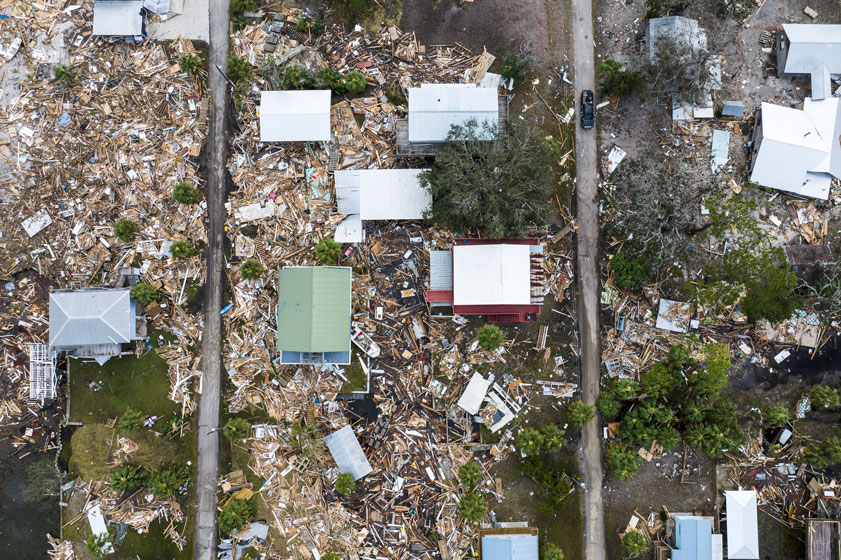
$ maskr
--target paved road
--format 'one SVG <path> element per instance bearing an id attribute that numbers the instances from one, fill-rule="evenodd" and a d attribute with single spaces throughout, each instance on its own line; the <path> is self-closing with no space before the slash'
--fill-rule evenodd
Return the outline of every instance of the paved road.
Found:
<path id="1" fill-rule="evenodd" d="M 577 281 L 579 334 L 581 349 L 581 386 L 582 400 L 588 404 L 594 404 L 599 391 L 600 359 L 599 345 L 598 300 L 600 277 L 598 263 L 599 230 L 596 198 L 598 179 L 598 166 L 596 129 L 584 130 L 578 125 L 576 129 L 576 201 L 579 230 L 578 239 L 578 276 Z M 585 509 L 585 559 L 590 560 L 605 560 L 605 534 L 602 489 L 603 480 L 599 423 L 595 421 L 583 428 L 581 470 L 586 485 L 584 505 Z M 584 89 L 594 90 L 594 57 L 592 0 L 573 0 L 574 83 L 577 95 Z"/>
<path id="2" fill-rule="evenodd" d="M 207 149 L 208 153 L 208 184 L 207 188 L 208 222 L 207 277 L 205 291 L 205 321 L 203 339 L 203 380 L 198 412 L 197 471 L 197 516 L 195 530 L 194 559 L 199 560 L 216 560 L 216 525 L 220 400 L 222 372 L 221 353 L 221 311 L 223 279 L 223 241 L 225 218 L 224 200 L 225 192 L 224 169 L 227 156 L 225 136 L 226 81 L 217 68 L 225 68 L 228 51 L 228 26 L 229 0 L 210 0 L 210 53 L 209 78 L 212 101 Z"/>

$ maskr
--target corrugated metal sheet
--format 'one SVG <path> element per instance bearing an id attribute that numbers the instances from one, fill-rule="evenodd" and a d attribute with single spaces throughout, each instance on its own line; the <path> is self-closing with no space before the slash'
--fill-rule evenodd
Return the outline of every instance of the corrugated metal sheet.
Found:
<path id="1" fill-rule="evenodd" d="M 142 10 L 143 6 L 143 0 L 121 0 L 119 1 L 100 1 L 94 3 L 93 35 L 100 36 L 142 36 L 143 20 Z"/>
<path id="2" fill-rule="evenodd" d="M 418 178 L 423 169 L 376 169 L 374 170 L 347 170 L 335 172 L 335 184 L 339 212 L 345 214 L 360 214 L 361 220 L 414 220 L 421 219 L 424 213 L 431 205 L 431 194 L 422 187 Z"/>
<path id="3" fill-rule="evenodd" d="M 348 351 L 350 343 L 351 269 L 346 267 L 287 267 L 279 270 L 277 319 L 278 327 L 278 349 L 282 351 L 307 352 L 335 352 Z"/>
<path id="4" fill-rule="evenodd" d="M 135 308 L 130 299 L 130 287 L 119 289 L 100 289 L 51 292 L 49 300 L 50 348 L 60 349 L 85 345 L 108 344 L 117 344 L 130 342 L 135 337 Z"/>
<path id="5" fill-rule="evenodd" d="M 328 447 L 341 473 L 349 473 L 353 476 L 354 480 L 358 480 L 373 471 L 360 445 L 352 428 L 348 425 L 333 433 L 325 437 L 324 441 Z"/>
<path id="6" fill-rule="evenodd" d="M 326 141 L 330 140 L 330 108 L 331 92 L 327 90 L 307 90 L 305 91 L 265 91 L 261 93 L 260 114 L 260 136 L 261 142 Z"/>
<path id="7" fill-rule="evenodd" d="M 500 534 L 483 536 L 481 545 L 482 555 L 482 560 L 538 560 L 538 536 L 529 534 Z"/>
<path id="8" fill-rule="evenodd" d="M 409 142 L 443 142 L 447 138 L 452 125 L 461 125 L 474 118 L 479 124 L 478 132 L 483 139 L 493 139 L 499 120 L 499 101 L 497 91 L 492 88 L 460 87 L 424 87 L 420 88 L 409 88 Z M 491 126 L 494 132 L 485 132 L 484 124 Z"/>
<path id="9" fill-rule="evenodd" d="M 434 250 L 430 251 L 430 290 L 453 290 L 453 264 L 452 249 L 448 250 Z"/>

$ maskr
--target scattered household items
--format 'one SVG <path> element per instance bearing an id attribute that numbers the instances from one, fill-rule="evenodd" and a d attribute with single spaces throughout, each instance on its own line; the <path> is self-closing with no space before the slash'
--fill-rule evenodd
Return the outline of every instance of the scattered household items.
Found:
<path id="1" fill-rule="evenodd" d="M 681 302 L 660 298 L 658 308 L 658 313 L 656 321 L 656 328 L 678 333 L 688 333 L 692 317 L 691 312 L 691 304 L 686 302 Z"/>

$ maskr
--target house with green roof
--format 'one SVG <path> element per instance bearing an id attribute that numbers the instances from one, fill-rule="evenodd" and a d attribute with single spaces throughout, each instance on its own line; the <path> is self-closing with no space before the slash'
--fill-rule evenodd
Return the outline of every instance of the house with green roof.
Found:
<path id="1" fill-rule="evenodd" d="M 287 267 L 280 269 L 278 280 L 277 328 L 278 346 L 283 364 L 349 364 L 351 353 L 350 331 L 351 327 L 351 269 L 347 267 L 306 266 L 302 267 Z"/>

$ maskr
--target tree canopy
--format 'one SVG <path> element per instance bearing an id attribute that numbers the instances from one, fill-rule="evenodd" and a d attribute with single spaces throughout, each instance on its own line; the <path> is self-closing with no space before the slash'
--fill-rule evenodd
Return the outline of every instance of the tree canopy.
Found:
<path id="1" fill-rule="evenodd" d="M 555 174 L 553 165 L 557 152 L 554 143 L 546 143 L 536 130 L 520 123 L 510 125 L 504 138 L 498 138 L 496 128 L 485 124 L 480 126 L 474 119 L 461 126 L 454 125 L 430 169 L 420 175 L 421 184 L 432 194 L 433 206 L 426 218 L 455 232 L 477 232 L 487 237 L 495 238 L 523 236 L 529 226 L 546 224 L 552 207 L 546 203 L 553 191 Z M 495 140 L 482 140 L 491 135 Z"/>

